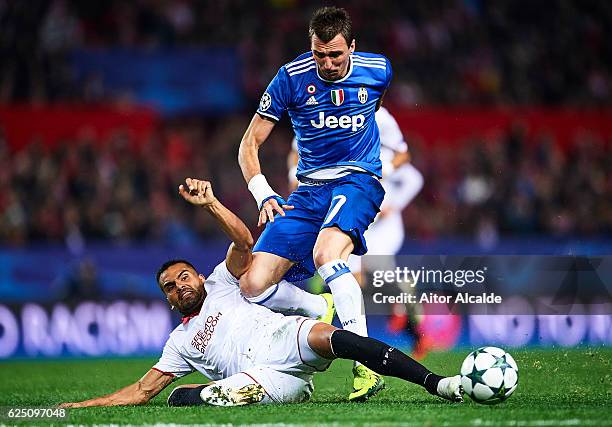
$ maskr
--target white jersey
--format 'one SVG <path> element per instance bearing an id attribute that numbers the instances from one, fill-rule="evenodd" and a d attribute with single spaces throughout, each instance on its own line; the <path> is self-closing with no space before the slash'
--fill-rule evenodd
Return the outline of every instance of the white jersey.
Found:
<path id="1" fill-rule="evenodd" d="M 375 119 L 379 130 L 381 142 L 381 152 L 380 156 L 382 164 L 383 163 L 392 161 L 396 153 L 402 153 L 407 152 L 408 148 L 399 126 L 397 122 L 385 107 L 380 107 L 375 116 Z"/>
<path id="2" fill-rule="evenodd" d="M 384 217 L 378 216 L 364 234 L 368 248 L 367 255 L 394 255 L 401 249 L 404 239 L 404 228 L 401 211 L 416 197 L 423 185 L 423 176 L 413 165 L 407 163 L 402 165 L 389 174 L 384 176 L 381 183 L 386 192 L 380 210 L 390 209 Z M 376 120 L 379 130 L 381 142 L 381 160 L 383 164 L 391 162 L 396 154 L 407 152 L 408 148 L 398 124 L 386 108 L 382 107 L 376 112 Z M 354 255 L 349 256 L 349 266 L 352 272 L 361 271 L 361 265 L 360 258 Z"/>
<path id="3" fill-rule="evenodd" d="M 325 369 L 329 362 L 316 357 L 308 346 L 305 338 L 299 336 L 307 333 L 312 326 L 305 318 L 298 316 L 285 316 L 279 313 L 275 313 L 265 307 L 248 302 L 240 293 L 238 280 L 228 270 L 226 264 L 221 262 L 204 283 L 207 294 L 200 312 L 197 316 L 177 326 L 171 334 L 165 345 L 160 359 L 153 369 L 172 375 L 178 378 L 197 370 L 211 380 L 220 380 L 247 371 L 252 373 L 254 368 L 264 368 L 300 378 L 308 383 L 315 371 Z M 271 382 L 264 378 L 255 378 L 261 383 Z M 272 389 L 274 384 L 264 384 L 265 389 Z"/>

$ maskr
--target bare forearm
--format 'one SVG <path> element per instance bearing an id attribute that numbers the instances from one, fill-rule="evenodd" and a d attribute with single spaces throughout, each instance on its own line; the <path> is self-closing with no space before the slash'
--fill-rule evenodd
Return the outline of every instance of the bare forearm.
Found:
<path id="1" fill-rule="evenodd" d="M 68 405 L 71 407 L 84 407 L 107 406 L 116 406 L 139 405 L 147 403 L 151 399 L 144 390 L 140 389 L 138 384 L 133 384 L 108 395 L 87 400 Z"/>
<path id="2" fill-rule="evenodd" d="M 261 173 L 260 163 L 258 157 L 259 147 L 263 144 L 270 134 L 275 125 L 275 122 L 261 117 L 255 113 L 243 137 L 239 148 L 238 159 L 241 170 L 247 184 L 255 176 Z"/>
<path id="3" fill-rule="evenodd" d="M 239 164 L 244 178 L 247 183 L 256 175 L 261 173 L 260 163 L 258 157 L 259 145 L 255 141 L 248 139 L 243 139 L 240 145 L 238 157 Z"/>
<path id="4" fill-rule="evenodd" d="M 212 204 L 206 206 L 207 211 L 213 216 L 224 232 L 234 244 L 237 249 L 250 251 L 253 246 L 254 242 L 253 238 L 249 230 L 241 219 L 228 209 L 216 199 Z"/>
<path id="5" fill-rule="evenodd" d="M 173 376 L 154 369 L 151 369 L 138 381 L 115 392 L 108 395 L 87 400 L 80 402 L 69 402 L 61 404 L 60 407 L 69 408 L 75 408 L 95 406 L 111 406 L 134 405 L 140 405 L 146 403 L 172 382 L 174 378 Z"/>

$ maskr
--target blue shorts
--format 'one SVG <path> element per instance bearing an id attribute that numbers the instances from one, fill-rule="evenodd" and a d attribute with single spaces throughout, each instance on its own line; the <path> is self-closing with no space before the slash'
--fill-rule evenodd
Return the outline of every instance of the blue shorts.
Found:
<path id="1" fill-rule="evenodd" d="M 385 192 L 377 178 L 363 173 L 354 173 L 322 185 L 301 185 L 289 197 L 288 204 L 294 206 L 294 210 L 286 210 L 284 218 L 277 213 L 274 222 L 269 222 L 255 245 L 253 252 L 266 252 L 278 255 L 295 263 L 283 278 L 289 281 L 304 280 L 313 276 L 316 270 L 313 259 L 313 248 L 320 230 L 327 227 L 337 227 L 350 236 L 354 244 L 353 254 L 362 255 L 368 251 L 363 234 L 379 211 Z"/>

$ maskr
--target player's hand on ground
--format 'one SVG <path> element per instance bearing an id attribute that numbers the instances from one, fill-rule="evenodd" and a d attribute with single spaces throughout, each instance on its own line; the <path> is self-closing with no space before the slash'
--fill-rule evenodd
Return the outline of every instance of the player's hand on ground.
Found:
<path id="1" fill-rule="evenodd" d="M 274 223 L 274 218 L 275 212 L 278 212 L 281 216 L 285 216 L 285 210 L 290 210 L 294 209 L 294 206 L 285 204 L 281 206 L 275 198 L 270 198 L 263 204 L 259 214 L 258 227 L 265 224 L 269 221 Z"/>
<path id="2" fill-rule="evenodd" d="M 210 205 L 216 201 L 212 188 L 211 183 L 207 181 L 189 178 L 186 178 L 185 185 L 181 184 L 178 189 L 179 193 L 185 200 L 194 205 L 199 206 L 206 206 Z"/>

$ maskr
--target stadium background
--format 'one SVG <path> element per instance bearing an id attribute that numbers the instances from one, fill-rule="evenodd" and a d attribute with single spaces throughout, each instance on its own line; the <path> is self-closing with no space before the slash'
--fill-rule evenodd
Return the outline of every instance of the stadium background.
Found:
<path id="1" fill-rule="evenodd" d="M 177 197 L 176 186 L 187 176 L 210 178 L 217 196 L 256 231 L 256 208 L 237 165 L 237 147 L 261 94 L 279 67 L 307 49 L 307 21 L 319 2 L 280 0 L 263 2 L 166 0 L 80 2 L 80 1 L 0 1 L 0 358 L 158 354 L 177 318 L 168 310 L 154 281 L 154 271 L 167 258 L 187 257 L 206 273 L 222 258 L 227 244 L 209 219 Z M 353 18 L 358 50 L 381 52 L 391 59 L 395 75 L 384 105 L 397 117 L 418 167 L 425 175 L 425 188 L 404 213 L 407 235 L 403 254 L 492 254 L 609 255 L 612 251 L 612 4 L 602 1 L 531 2 L 466 0 L 427 2 L 356 1 L 345 4 Z M 529 340 L 516 341 L 522 322 L 499 318 L 495 337 L 483 337 L 469 318 L 433 318 L 433 331 L 456 331 L 438 340 L 442 348 L 484 343 L 546 345 L 612 344 L 611 316 L 558 316 L 552 334 L 543 334 L 537 318 L 530 322 Z M 287 194 L 286 156 L 292 135 L 286 119 L 277 127 L 261 152 L 263 169 L 275 189 Z M 410 344 L 405 335 L 389 333 L 384 318 L 370 318 L 371 334 L 402 346 Z"/>

